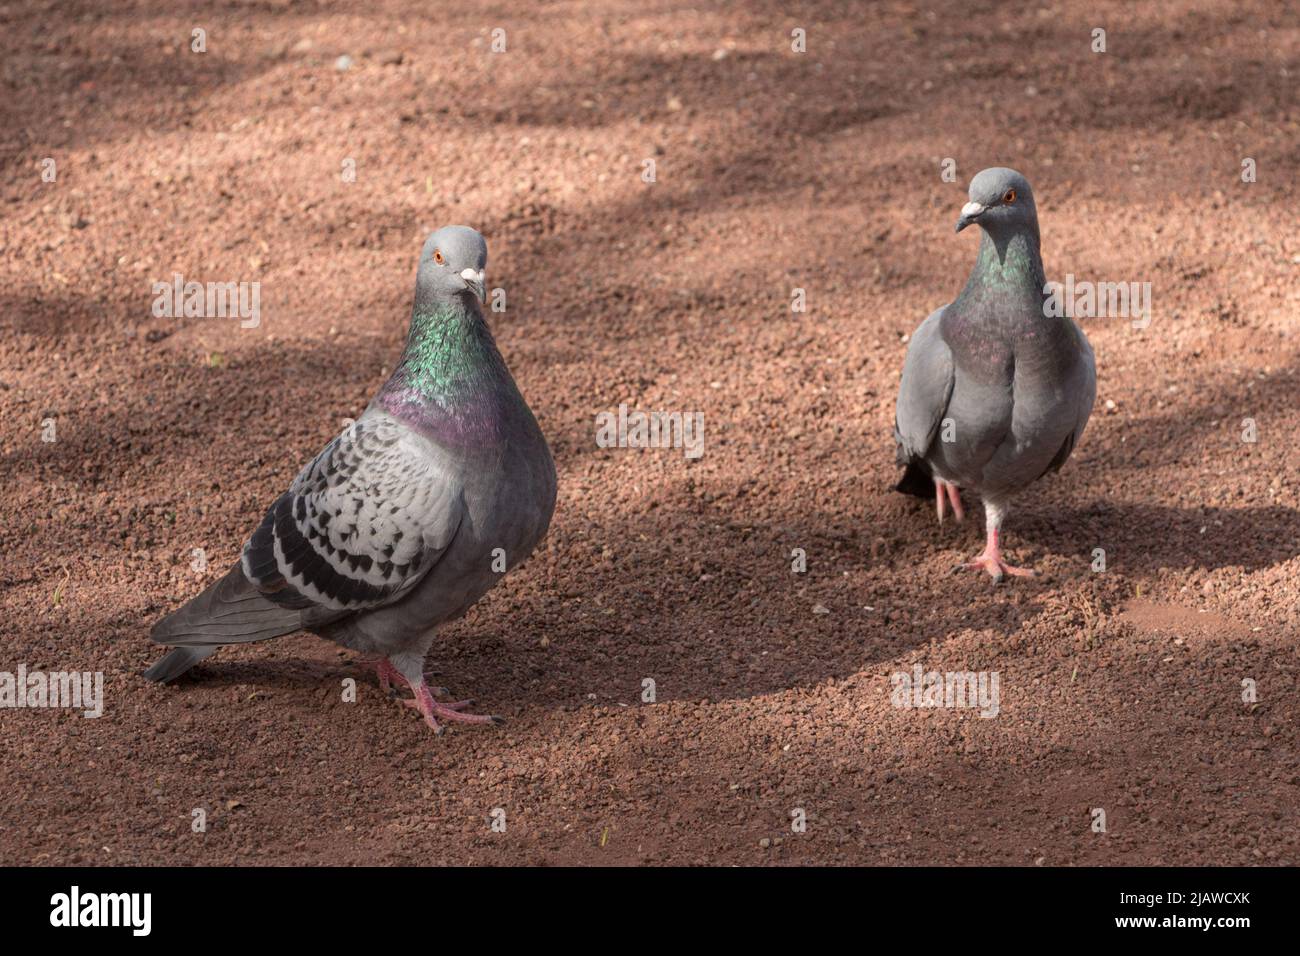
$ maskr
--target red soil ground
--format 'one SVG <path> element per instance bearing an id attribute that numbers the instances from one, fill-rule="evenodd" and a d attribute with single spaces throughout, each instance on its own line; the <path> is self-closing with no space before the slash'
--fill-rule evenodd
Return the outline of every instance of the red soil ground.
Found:
<path id="1" fill-rule="evenodd" d="M 0 856 L 6 863 L 1296 864 L 1300 517 L 1296 69 L 1300 32 L 1295 11 L 1275 2 L 830 4 L 500 3 L 466 8 L 408 2 L 103 4 L 74 0 L 0 5 L 0 587 L 0 669 L 103 671 L 106 713 L 97 721 L 59 710 L 0 710 Z M 545 546 L 434 645 L 439 680 L 509 722 L 433 736 L 334 646 L 305 636 L 221 652 L 173 688 L 145 683 L 149 626 L 233 560 L 267 504 L 378 387 L 399 351 L 422 237 L 451 221 L 476 225 L 490 241 L 489 284 L 508 290 L 497 339 L 556 452 L 561 499 Z M 908 333 L 960 289 L 978 240 L 951 230 L 971 175 L 987 165 L 1014 165 L 1036 186 L 1048 276 L 1152 283 L 1153 317 L 1142 332 L 1122 318 L 1082 319 L 1100 366 L 1097 412 L 1070 464 L 1022 497 L 1005 530 L 1010 556 L 1045 573 L 1004 587 L 948 569 L 980 548 L 980 518 L 937 528 L 931 510 L 893 492 L 893 402 Z M 704 456 L 596 447 L 595 415 L 618 406 L 705 413 Z M 1000 715 L 891 707 L 890 674 L 924 668 L 1000 672 Z M 262 323 L 152 317 L 153 281 L 261 281 Z M 204 548 L 213 571 L 191 571 L 191 549 Z M 806 289 L 808 313 L 791 314 L 792 289 Z M 1107 52 L 1090 52 L 1092 28 L 1107 29 Z M 808 572 L 791 573 L 791 549 L 806 549 Z M 345 678 L 358 678 L 358 702 L 340 701 Z M 207 30 L 207 52 L 190 51 L 193 28 Z M 793 29 L 807 30 L 807 53 L 791 52 Z"/>

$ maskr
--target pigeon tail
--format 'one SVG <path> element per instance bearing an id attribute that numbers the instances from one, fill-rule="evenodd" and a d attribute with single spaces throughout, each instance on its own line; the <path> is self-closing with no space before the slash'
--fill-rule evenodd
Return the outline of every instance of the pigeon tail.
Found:
<path id="1" fill-rule="evenodd" d="M 173 649 L 144 672 L 143 676 L 148 680 L 160 683 L 167 683 L 180 676 L 216 651 L 219 645 L 210 645 L 205 647 L 179 647 Z"/>
<path id="2" fill-rule="evenodd" d="M 225 644 L 244 643 L 267 639 L 296 631 L 302 626 L 301 611 L 274 604 L 254 588 L 244 575 L 240 564 L 236 564 L 227 574 L 185 605 L 157 623 L 151 633 L 152 641 L 177 648 L 144 673 L 148 679 L 162 682 L 174 679 Z"/>
<path id="3" fill-rule="evenodd" d="M 914 460 L 907 463 L 906 469 L 898 483 L 894 486 L 894 490 L 928 500 L 934 497 L 935 491 L 933 478 L 927 466 L 920 460 Z"/>

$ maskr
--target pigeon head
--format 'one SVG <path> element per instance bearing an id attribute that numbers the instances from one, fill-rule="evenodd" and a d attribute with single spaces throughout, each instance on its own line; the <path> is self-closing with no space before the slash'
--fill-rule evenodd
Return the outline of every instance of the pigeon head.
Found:
<path id="1" fill-rule="evenodd" d="M 440 298 L 460 295 L 471 291 L 481 302 L 485 295 L 484 272 L 487 259 L 487 244 L 480 232 L 465 226 L 454 225 L 444 227 L 432 233 L 424 243 L 418 266 L 417 289 L 426 295 Z"/>
<path id="2" fill-rule="evenodd" d="M 986 232 L 995 237 L 1008 235 L 1028 228 L 1037 235 L 1037 223 L 1036 210 L 1029 182 L 1018 171 L 1003 167 L 993 167 L 981 171 L 972 180 L 968 191 L 969 201 L 963 207 L 956 225 L 956 233 L 973 223 L 978 223 Z"/>

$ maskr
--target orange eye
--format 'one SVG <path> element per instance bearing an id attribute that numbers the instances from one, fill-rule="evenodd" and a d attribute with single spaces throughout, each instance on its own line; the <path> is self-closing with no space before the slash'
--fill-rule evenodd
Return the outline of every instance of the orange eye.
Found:
<path id="1" fill-rule="evenodd" d="M 444 264 L 444 257 L 440 250 L 435 250 L 433 258 L 434 258 L 435 263 L 440 265 Z"/>
<path id="2" fill-rule="evenodd" d="M 1013 189 L 1009 189 L 1002 198 L 1003 203 L 1011 204 L 1015 202 L 1016 198 L 1016 191 Z"/>

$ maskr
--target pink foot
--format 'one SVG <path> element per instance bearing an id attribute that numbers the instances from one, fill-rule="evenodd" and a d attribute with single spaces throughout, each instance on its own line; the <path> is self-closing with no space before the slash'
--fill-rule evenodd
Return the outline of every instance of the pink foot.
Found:
<path id="1" fill-rule="evenodd" d="M 410 683 L 385 657 L 377 660 L 362 660 L 357 662 L 362 666 L 372 668 L 376 671 L 380 686 L 384 693 L 391 696 L 393 686 L 410 688 Z M 430 691 L 436 695 L 444 696 L 450 693 L 449 688 L 438 686 L 430 686 Z M 429 672 L 426 672 L 425 677 L 429 677 Z"/>
<path id="2" fill-rule="evenodd" d="M 984 551 L 971 561 L 956 566 L 953 571 L 983 569 L 993 578 L 995 583 L 1000 582 L 1005 574 L 1021 577 L 1033 577 L 1038 575 L 1033 569 L 1014 566 L 1007 563 L 1002 559 L 998 539 L 1000 534 L 995 530 L 990 530 Z"/>
<path id="3" fill-rule="evenodd" d="M 441 703 L 435 700 L 428 686 L 422 681 L 418 687 L 412 688 L 415 695 L 413 699 L 403 699 L 403 704 L 416 709 L 423 715 L 426 722 L 437 734 L 442 734 L 442 728 L 438 722 L 438 718 L 451 722 L 459 722 L 475 724 L 499 724 L 504 722 L 503 718 L 497 716 L 469 714 L 461 712 L 467 707 L 472 706 L 474 700 L 466 700 L 449 703 Z"/>
<path id="4" fill-rule="evenodd" d="M 1009 574 L 1013 576 L 1032 577 L 1037 576 L 1037 570 L 1015 566 L 1008 564 L 998 556 L 991 555 L 985 552 L 968 562 L 959 565 L 953 570 L 971 570 L 983 568 L 996 582 L 1000 582 L 1005 574 Z"/>
<path id="5" fill-rule="evenodd" d="M 385 694 L 391 696 L 393 685 L 400 687 L 408 687 L 409 683 L 403 675 L 385 658 L 380 658 L 376 660 L 357 660 L 359 666 L 375 670 L 381 689 Z"/>

